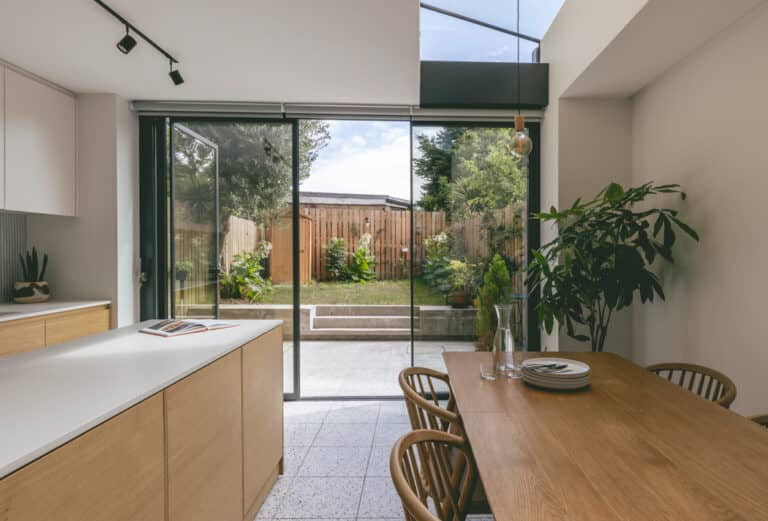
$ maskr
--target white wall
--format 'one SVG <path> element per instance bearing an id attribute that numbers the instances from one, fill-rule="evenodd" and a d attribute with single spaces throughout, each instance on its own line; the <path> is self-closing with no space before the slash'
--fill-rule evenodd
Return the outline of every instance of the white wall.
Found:
<path id="1" fill-rule="evenodd" d="M 589 200 L 611 182 L 617 182 L 625 186 L 631 185 L 631 129 L 632 101 L 617 99 L 560 99 L 560 106 L 558 164 L 558 204 L 560 208 L 567 208 L 578 198 Z M 606 349 L 627 357 L 632 356 L 632 314 L 628 310 L 614 315 L 606 342 Z M 562 333 L 558 344 L 561 351 L 590 350 L 590 344 L 574 340 Z"/>
<path id="2" fill-rule="evenodd" d="M 593 147 L 603 139 L 626 142 L 629 125 L 629 110 L 621 104 L 568 100 L 570 104 L 566 108 L 563 96 L 567 89 L 616 37 L 646 4 L 648 0 L 567 0 L 541 42 L 541 61 L 550 64 L 549 92 L 551 99 L 542 119 L 541 209 L 569 204 L 577 196 L 589 196 L 612 180 L 622 171 L 629 177 L 629 156 L 620 158 L 626 161 L 625 168 L 621 169 L 619 158 L 604 163 Z M 542 334 L 542 347 L 552 350 L 583 349 L 584 345 L 554 331 L 552 335 Z M 542 230 L 542 245 L 556 236 L 555 227 L 543 225 Z M 621 333 L 618 342 L 625 346 L 628 333 Z M 617 118 L 622 120 L 623 129 L 616 132 Z M 614 152 L 625 151 L 627 147 L 623 145 Z M 598 113 L 589 109 L 603 107 Z M 606 341 L 613 342 L 612 336 Z"/>
<path id="3" fill-rule="evenodd" d="M 741 413 L 768 412 L 768 391 L 765 373 L 768 368 L 768 339 L 765 306 L 768 283 L 764 264 L 768 254 L 764 220 L 765 195 L 768 190 L 768 156 L 765 151 L 768 122 L 768 69 L 765 65 L 765 52 L 768 47 L 768 7 L 760 7 L 637 94 L 633 112 L 633 183 L 648 181 L 682 183 L 690 198 L 682 206 L 684 216 L 702 236 L 701 244 L 681 244 L 677 265 L 663 273 L 667 302 L 634 308 L 635 357 L 638 362 L 685 361 L 715 367 L 733 378 L 740 392 L 734 407 Z"/>
<path id="4" fill-rule="evenodd" d="M 135 210 L 137 206 L 137 142 L 136 117 L 129 112 L 128 103 L 112 94 L 79 95 L 77 102 L 78 139 L 78 217 L 62 217 L 31 215 L 28 219 L 27 242 L 48 253 L 50 258 L 48 278 L 54 299 L 112 299 L 112 325 L 119 326 L 134 322 L 138 319 L 133 259 L 137 256 L 137 230 Z"/>

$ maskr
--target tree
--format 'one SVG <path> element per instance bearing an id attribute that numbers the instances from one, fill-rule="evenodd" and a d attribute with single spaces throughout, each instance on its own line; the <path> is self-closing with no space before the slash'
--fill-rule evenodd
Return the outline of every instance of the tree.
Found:
<path id="1" fill-rule="evenodd" d="M 494 306 L 498 304 L 508 304 L 511 300 L 511 280 L 505 261 L 499 254 L 495 254 L 489 264 L 488 268 L 483 277 L 483 283 L 478 293 L 478 313 L 476 319 L 477 345 L 485 350 L 491 348 L 497 325 L 497 319 Z"/>
<path id="2" fill-rule="evenodd" d="M 454 154 L 456 161 L 456 172 L 452 195 L 452 215 L 456 218 L 466 218 L 478 215 L 486 215 L 494 210 L 501 209 L 513 204 L 525 201 L 527 194 L 527 172 L 518 159 L 509 152 L 514 130 L 509 128 L 484 128 L 470 130 L 464 133 L 456 140 Z"/>
<path id="3" fill-rule="evenodd" d="M 434 137 L 424 133 L 418 136 L 419 157 L 414 160 L 414 175 L 423 181 L 422 186 L 423 190 L 421 198 L 417 203 L 419 207 L 426 211 L 444 211 L 450 220 L 451 204 L 451 192 L 452 166 L 455 142 L 467 129 L 456 127 L 447 127 L 441 129 Z"/>
<path id="4" fill-rule="evenodd" d="M 219 152 L 219 204 L 221 221 L 224 227 L 231 215 L 264 223 L 283 213 L 290 202 L 292 181 L 292 134 L 290 125 L 281 124 L 237 122 L 199 122 L 186 125 L 217 145 Z M 183 190 L 189 199 L 203 205 L 212 202 L 211 183 L 200 182 L 199 176 L 182 174 L 185 169 L 193 171 L 206 161 L 211 162 L 210 152 L 205 152 L 190 139 L 176 139 L 175 154 L 177 163 L 176 185 Z M 310 175 L 311 166 L 330 139 L 327 122 L 316 120 L 308 120 L 301 123 L 299 131 L 299 172 L 300 180 L 306 179 Z M 190 186 L 180 187 L 186 181 Z M 198 157 L 202 152 L 207 158 Z"/>

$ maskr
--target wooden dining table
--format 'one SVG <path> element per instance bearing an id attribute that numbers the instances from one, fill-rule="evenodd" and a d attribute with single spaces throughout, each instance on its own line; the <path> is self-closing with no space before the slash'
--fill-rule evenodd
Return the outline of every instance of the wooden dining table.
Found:
<path id="1" fill-rule="evenodd" d="M 451 352 L 444 355 L 450 382 L 471 448 L 475 457 L 489 505 L 497 521 L 599 520 L 650 521 L 768 520 L 768 430 L 737 414 L 699 397 L 625 359 L 610 353 L 526 353 L 527 357 L 556 356 L 585 362 L 591 366 L 590 386 L 582 391 L 560 392 L 537 389 L 518 379 L 483 380 L 480 376 L 480 361 L 490 361 L 490 353 Z"/>

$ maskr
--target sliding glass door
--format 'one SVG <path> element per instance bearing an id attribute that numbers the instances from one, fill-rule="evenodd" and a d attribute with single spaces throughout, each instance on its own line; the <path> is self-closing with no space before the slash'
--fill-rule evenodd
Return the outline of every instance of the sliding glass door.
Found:
<path id="1" fill-rule="evenodd" d="M 487 349 L 495 328 L 494 308 L 477 296 L 493 288 L 514 305 L 515 341 L 529 349 L 539 349 L 539 332 L 523 280 L 531 249 L 538 246 L 539 225 L 528 216 L 538 210 L 539 124 L 528 123 L 536 147 L 528 163 L 518 161 L 508 152 L 513 128 L 506 124 L 477 125 L 397 121 L 277 120 L 151 117 L 141 119 L 142 263 L 142 318 L 280 319 L 284 321 L 284 376 L 286 397 L 336 398 L 396 396 L 398 371 L 413 364 L 442 370 L 445 351 Z"/>
<path id="2" fill-rule="evenodd" d="M 417 259 L 415 285 L 441 293 L 443 301 L 438 307 L 426 291 L 415 291 L 414 312 L 419 314 L 419 326 L 414 339 L 414 365 L 444 370 L 442 356 L 445 351 L 489 350 L 495 331 L 496 318 L 491 298 L 481 299 L 480 295 L 493 293 L 495 299 L 513 305 L 513 327 L 516 344 L 526 347 L 531 346 L 528 326 L 527 293 L 524 282 L 529 248 L 529 214 L 531 199 L 531 165 L 512 156 L 510 149 L 514 129 L 506 125 L 468 125 L 425 124 L 413 126 L 413 187 L 415 255 Z"/>

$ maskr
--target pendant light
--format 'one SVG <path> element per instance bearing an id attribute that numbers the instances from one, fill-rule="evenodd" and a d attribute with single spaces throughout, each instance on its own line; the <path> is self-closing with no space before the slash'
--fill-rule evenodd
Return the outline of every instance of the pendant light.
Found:
<path id="1" fill-rule="evenodd" d="M 533 149 L 533 143 L 530 137 L 528 129 L 525 126 L 525 119 L 521 112 L 521 86 L 520 63 L 520 37 L 517 36 L 517 83 L 518 105 L 518 113 L 515 117 L 515 130 L 510 147 L 511 154 L 525 163 Z M 520 32 L 520 0 L 517 0 L 517 17 L 516 22 L 518 36 Z"/>

